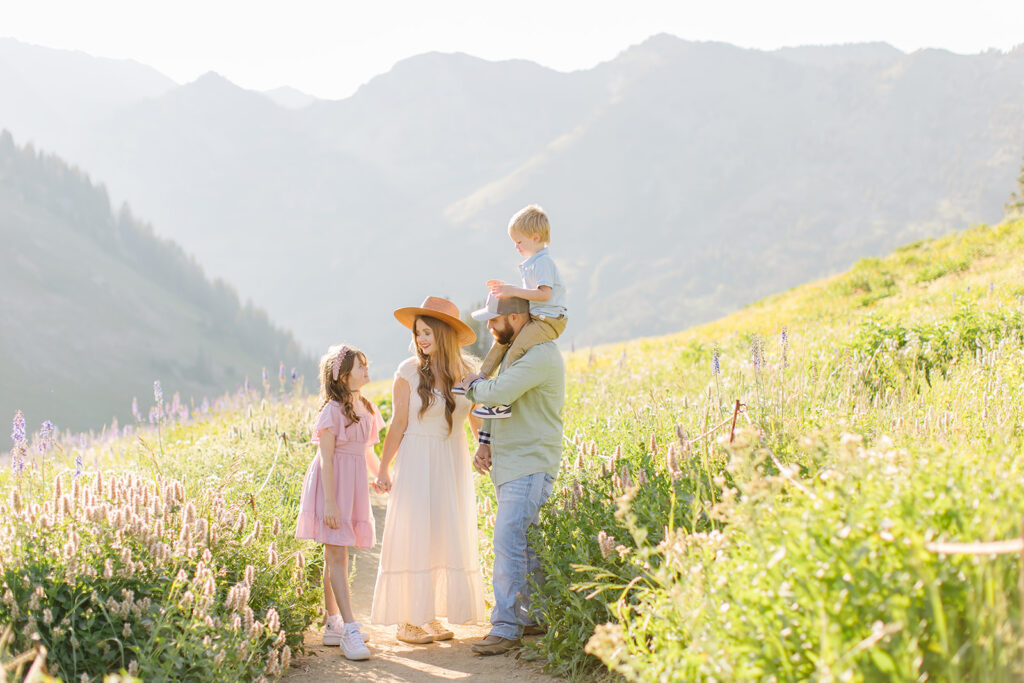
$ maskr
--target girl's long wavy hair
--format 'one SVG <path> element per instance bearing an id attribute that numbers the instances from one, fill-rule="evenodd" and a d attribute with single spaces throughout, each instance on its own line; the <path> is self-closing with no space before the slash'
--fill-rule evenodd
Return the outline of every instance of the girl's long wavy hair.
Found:
<path id="1" fill-rule="evenodd" d="M 343 345 L 331 346 L 328 351 L 319 361 L 321 411 L 329 401 L 337 401 L 342 407 L 344 413 L 351 423 L 356 423 L 360 421 L 360 416 L 355 412 L 353 395 L 347 383 L 357 357 L 365 366 L 367 362 L 365 354 L 357 348 Z M 333 379 L 333 364 L 336 357 L 346 350 L 345 357 L 341 362 L 337 381 Z M 367 398 L 360 396 L 363 404 L 368 411 L 373 412 L 373 405 Z"/>
<path id="2" fill-rule="evenodd" d="M 455 407 L 455 399 L 451 390 L 455 383 L 475 370 L 473 359 L 463 353 L 459 345 L 455 332 L 449 324 L 439 319 L 427 316 L 416 316 L 413 327 L 413 344 L 418 360 L 419 383 L 417 389 L 421 404 L 418 415 L 421 418 L 437 396 L 433 391 L 439 380 L 440 390 L 445 406 L 445 417 L 450 435 L 453 428 L 453 414 Z M 416 342 L 416 326 L 421 321 L 432 329 L 434 340 L 434 350 L 432 354 L 424 354 Z"/>

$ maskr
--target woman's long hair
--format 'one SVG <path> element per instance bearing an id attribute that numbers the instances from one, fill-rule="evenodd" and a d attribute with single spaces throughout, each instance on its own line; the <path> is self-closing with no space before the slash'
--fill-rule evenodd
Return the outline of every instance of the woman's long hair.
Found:
<path id="1" fill-rule="evenodd" d="M 454 385 L 474 370 L 474 363 L 461 351 L 455 332 L 449 324 L 439 319 L 427 316 L 416 316 L 413 327 L 413 344 L 417 355 L 420 380 L 417 389 L 421 402 L 419 413 L 420 419 L 435 399 L 434 389 L 437 380 L 440 380 L 440 389 L 445 405 L 445 416 L 450 435 L 453 428 L 453 414 L 455 407 L 455 399 L 451 390 Z M 421 321 L 432 329 L 434 340 L 434 348 L 431 354 L 424 354 L 416 342 L 416 324 Z"/>
<path id="2" fill-rule="evenodd" d="M 329 347 L 328 351 L 320 360 L 319 366 L 321 410 L 331 400 L 337 401 L 342 407 L 344 413 L 351 423 L 357 423 L 361 419 L 354 409 L 353 400 L 353 395 L 347 383 L 357 357 L 365 366 L 367 362 L 366 355 L 355 347 L 343 345 Z M 333 377 L 333 367 L 336 356 L 343 353 L 345 358 L 341 359 L 337 381 Z M 368 411 L 373 412 L 373 405 L 367 398 L 360 396 L 362 402 Z"/>

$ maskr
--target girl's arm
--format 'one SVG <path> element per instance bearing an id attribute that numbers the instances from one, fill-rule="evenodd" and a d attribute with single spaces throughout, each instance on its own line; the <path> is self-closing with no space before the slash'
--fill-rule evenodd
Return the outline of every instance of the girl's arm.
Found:
<path id="1" fill-rule="evenodd" d="M 338 529 L 340 521 L 335 488 L 334 462 L 333 458 L 336 436 L 330 429 L 325 429 L 320 432 L 319 439 L 319 454 L 321 466 L 321 477 L 324 488 L 325 499 L 324 522 L 330 529 Z M 324 456 L 327 452 L 331 456 Z"/>
<path id="2" fill-rule="evenodd" d="M 391 484 L 389 468 L 396 454 L 408 426 L 409 412 L 410 384 L 403 378 L 396 377 L 393 384 L 392 399 L 393 414 L 384 440 L 377 478 L 381 485 L 385 490 L 389 489 Z"/>
<path id="3" fill-rule="evenodd" d="M 372 477 L 376 478 L 379 473 L 379 468 L 380 462 L 374 452 L 373 445 L 367 445 L 364 456 L 368 471 Z"/>

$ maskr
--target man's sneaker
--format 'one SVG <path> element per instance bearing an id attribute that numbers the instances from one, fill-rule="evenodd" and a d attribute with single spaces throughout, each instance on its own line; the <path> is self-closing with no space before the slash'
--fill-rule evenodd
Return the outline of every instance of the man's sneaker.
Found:
<path id="1" fill-rule="evenodd" d="M 344 626 L 344 622 L 333 622 L 329 621 L 323 632 L 323 640 L 322 642 L 324 646 L 339 646 L 341 643 L 341 637 Z M 352 622 L 360 632 L 364 642 L 368 642 L 370 639 L 369 635 L 363 631 L 359 622 Z"/>
<path id="2" fill-rule="evenodd" d="M 403 642 L 414 644 L 428 644 L 434 642 L 435 637 L 420 627 L 412 624 L 405 623 L 399 625 L 397 631 L 397 639 Z"/>
<path id="3" fill-rule="evenodd" d="M 511 407 L 507 405 L 497 405 L 493 406 L 480 406 L 472 411 L 473 415 L 486 419 L 502 419 L 511 417 L 512 413 Z"/>
<path id="4" fill-rule="evenodd" d="M 439 620 L 435 619 L 425 624 L 423 628 L 426 632 L 432 636 L 435 641 L 445 641 L 453 638 L 454 634 L 453 632 L 442 625 Z"/>
<path id="5" fill-rule="evenodd" d="M 370 652 L 366 646 L 361 632 L 355 623 L 349 623 L 343 628 L 340 641 L 340 645 L 344 655 L 347 659 L 354 660 L 365 660 L 370 658 Z"/>

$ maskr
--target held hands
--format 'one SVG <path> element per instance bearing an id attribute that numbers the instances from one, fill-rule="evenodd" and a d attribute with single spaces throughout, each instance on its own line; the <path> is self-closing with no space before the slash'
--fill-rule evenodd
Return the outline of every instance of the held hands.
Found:
<path id="1" fill-rule="evenodd" d="M 487 474 L 491 468 L 492 464 L 492 456 L 490 446 L 481 444 L 477 449 L 473 461 L 474 469 L 481 474 Z"/>
<path id="2" fill-rule="evenodd" d="M 378 493 L 386 493 L 391 490 L 392 484 L 390 476 L 388 472 L 381 472 L 375 480 L 372 485 L 373 490 Z"/>
<path id="3" fill-rule="evenodd" d="M 500 280 L 488 280 L 486 284 L 491 294 L 501 297 L 515 296 L 515 291 L 519 288 Z"/>
<path id="4" fill-rule="evenodd" d="M 327 526 L 332 529 L 337 529 L 340 525 L 340 516 L 336 502 L 329 500 L 325 502 L 324 521 Z"/>

